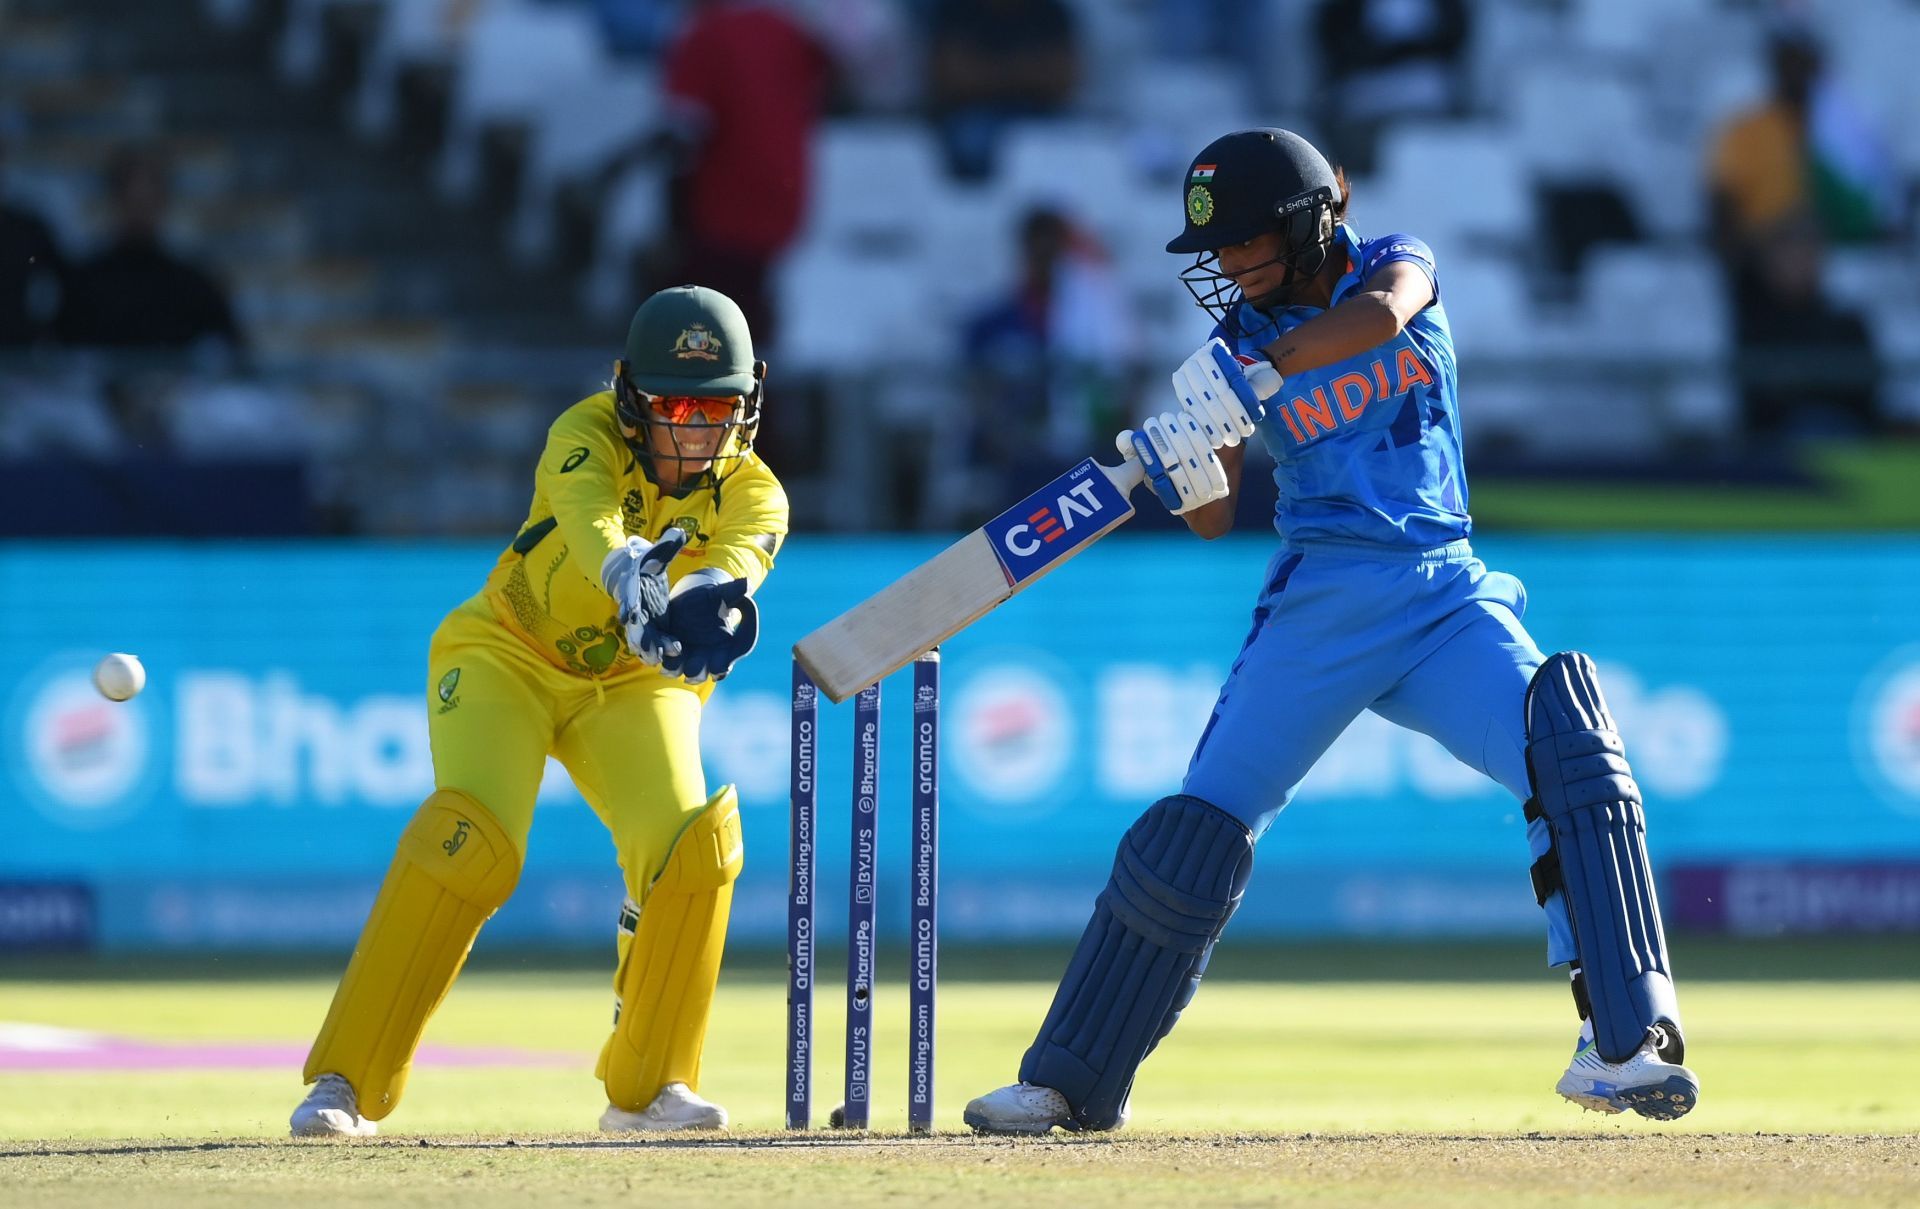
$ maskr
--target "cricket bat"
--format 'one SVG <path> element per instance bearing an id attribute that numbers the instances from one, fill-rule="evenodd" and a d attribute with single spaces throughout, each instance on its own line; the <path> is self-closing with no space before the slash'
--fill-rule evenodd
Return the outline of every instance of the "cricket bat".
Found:
<path id="1" fill-rule="evenodd" d="M 1129 493 L 1146 480 L 1146 470 L 1129 448 L 1117 468 L 1088 458 L 870 598 L 804 637 L 794 648 L 794 656 L 817 687 L 838 704 L 941 643 L 1078 554 L 1134 515 Z M 1247 377 L 1260 399 L 1271 398 L 1282 386 L 1281 376 L 1268 363 L 1241 356 Z"/>
<path id="2" fill-rule="evenodd" d="M 865 601 L 802 638 L 793 654 L 819 689 L 837 704 L 936 646 L 1091 545 L 1135 514 L 1129 495 L 1146 477 L 1138 458 L 1130 456 L 1118 467 L 1104 465 L 1089 457 Z"/>

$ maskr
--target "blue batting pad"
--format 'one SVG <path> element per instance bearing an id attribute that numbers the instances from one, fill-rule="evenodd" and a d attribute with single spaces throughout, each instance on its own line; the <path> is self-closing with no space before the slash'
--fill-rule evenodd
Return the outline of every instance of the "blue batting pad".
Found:
<path id="1" fill-rule="evenodd" d="M 1196 990 L 1214 943 L 1238 905 L 1251 872 L 1254 838 L 1243 822 L 1199 798 L 1172 795 L 1149 808 L 1121 840 L 1112 873 L 1060 985 L 1047 1018 L 1021 1064 L 1021 1080 L 1061 1091 L 1074 1110 L 1074 1128 L 1108 1130 L 1119 1124 L 1139 1063 L 1171 1029 Z"/>
<path id="2" fill-rule="evenodd" d="M 1527 694 L 1527 765 L 1535 797 L 1526 805 L 1529 818 L 1544 818 L 1551 832 L 1551 850 L 1535 868 L 1535 890 L 1545 896 L 1556 886 L 1563 889 L 1591 1007 L 1597 1050 L 1609 1062 L 1625 1061 L 1642 1045 L 1655 1023 L 1665 1023 L 1679 1040 L 1679 1014 L 1647 850 L 1641 796 L 1624 754 L 1624 747 L 1598 686 L 1594 665 L 1586 655 L 1568 652 L 1549 657 L 1534 676 Z"/>

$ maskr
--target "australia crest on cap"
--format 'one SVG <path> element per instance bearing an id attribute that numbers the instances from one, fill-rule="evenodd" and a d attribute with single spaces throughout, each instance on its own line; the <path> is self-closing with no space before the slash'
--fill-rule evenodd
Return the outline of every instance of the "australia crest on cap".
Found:
<path id="1" fill-rule="evenodd" d="M 680 332 L 673 346 L 674 355 L 678 359 L 719 360 L 719 351 L 722 346 L 721 340 L 703 324 L 694 323 Z"/>

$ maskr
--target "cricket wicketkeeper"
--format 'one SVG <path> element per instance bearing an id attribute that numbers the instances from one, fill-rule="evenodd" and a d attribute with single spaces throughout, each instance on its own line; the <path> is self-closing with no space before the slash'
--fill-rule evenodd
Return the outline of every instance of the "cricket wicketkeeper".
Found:
<path id="1" fill-rule="evenodd" d="M 734 787 L 708 789 L 697 749 L 701 711 L 714 686 L 753 646 L 759 623 L 751 594 L 768 574 L 788 527 L 788 502 L 774 475 L 753 452 L 766 375 L 739 307 L 714 290 L 685 285 L 652 295 L 635 313 L 611 387 L 568 408 L 552 426 L 537 468 L 530 515 L 477 594 L 448 615 L 432 638 L 426 695 L 436 787 L 401 835 L 397 851 L 303 1072 L 312 1089 L 290 1117 L 293 1135 L 370 1135 L 399 1102 L 425 1022 L 451 987 L 483 922 L 510 897 L 522 868 L 537 791 L 548 755 L 559 760 L 614 838 L 628 896 L 615 981 L 620 1012 L 597 1066 L 610 1102 L 599 1124 L 608 1131 L 725 1128 L 727 1112 L 697 1095 L 701 1056 L 743 844 Z"/>

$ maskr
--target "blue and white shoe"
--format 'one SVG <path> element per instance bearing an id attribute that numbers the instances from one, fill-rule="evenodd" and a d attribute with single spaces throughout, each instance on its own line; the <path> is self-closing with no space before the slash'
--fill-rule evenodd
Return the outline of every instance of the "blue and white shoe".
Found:
<path id="1" fill-rule="evenodd" d="M 1644 1117 L 1656 1120 L 1673 1120 L 1685 1115 L 1699 1102 L 1699 1078 L 1687 1067 L 1659 1059 L 1656 1039 L 1651 1039 L 1623 1063 L 1609 1063 L 1598 1054 L 1589 1026 L 1583 1027 L 1572 1062 L 1555 1087 L 1559 1094 L 1584 1108 L 1614 1115 L 1630 1109 Z"/>

